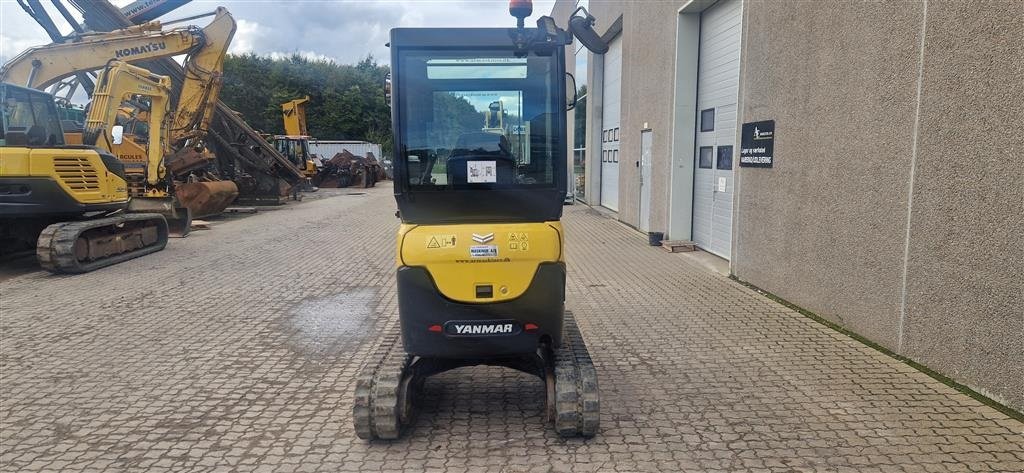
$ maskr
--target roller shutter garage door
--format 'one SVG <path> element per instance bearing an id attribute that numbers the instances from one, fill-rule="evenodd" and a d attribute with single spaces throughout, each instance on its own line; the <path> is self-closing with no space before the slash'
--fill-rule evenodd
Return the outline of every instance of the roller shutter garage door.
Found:
<path id="1" fill-rule="evenodd" d="M 693 239 L 702 249 L 729 259 L 731 247 L 734 159 L 736 148 L 737 103 L 740 61 L 741 21 L 741 0 L 721 0 L 702 13 L 698 65 L 697 113 L 693 211 Z"/>
<path id="2" fill-rule="evenodd" d="M 604 57 L 604 70 L 602 92 L 602 113 L 600 202 L 601 206 L 617 211 L 619 198 L 619 156 L 621 93 L 622 43 L 620 34 L 619 38 L 612 40 Z"/>

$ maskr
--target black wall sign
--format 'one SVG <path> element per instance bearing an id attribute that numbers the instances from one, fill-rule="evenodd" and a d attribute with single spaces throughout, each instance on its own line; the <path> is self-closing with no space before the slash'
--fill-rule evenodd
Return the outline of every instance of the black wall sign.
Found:
<path id="1" fill-rule="evenodd" d="M 775 124 L 774 120 L 770 120 L 742 124 L 740 167 L 756 167 L 769 168 L 773 167 L 774 151 L 774 140 Z"/>

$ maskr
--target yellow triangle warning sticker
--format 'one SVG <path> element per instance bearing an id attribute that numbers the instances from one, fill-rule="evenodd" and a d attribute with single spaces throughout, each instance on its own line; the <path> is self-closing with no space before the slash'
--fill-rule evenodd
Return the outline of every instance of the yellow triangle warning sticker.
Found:
<path id="1" fill-rule="evenodd" d="M 437 240 L 436 237 L 432 237 L 429 242 L 427 246 L 427 248 L 440 248 L 440 245 Z"/>

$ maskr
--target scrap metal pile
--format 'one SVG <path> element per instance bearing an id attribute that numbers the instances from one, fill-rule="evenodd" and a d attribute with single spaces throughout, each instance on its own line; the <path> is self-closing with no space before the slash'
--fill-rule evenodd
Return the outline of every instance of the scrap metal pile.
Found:
<path id="1" fill-rule="evenodd" d="M 343 150 L 329 160 L 323 162 L 323 166 L 319 171 L 313 181 L 314 186 L 327 188 L 358 187 L 365 188 L 374 187 L 376 182 L 387 179 L 384 170 L 372 152 L 367 152 L 366 156 L 355 156 L 347 150 Z"/>

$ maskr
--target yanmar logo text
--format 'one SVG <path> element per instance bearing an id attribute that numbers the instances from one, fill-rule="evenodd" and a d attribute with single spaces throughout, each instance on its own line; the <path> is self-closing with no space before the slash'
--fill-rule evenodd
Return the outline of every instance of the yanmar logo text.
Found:
<path id="1" fill-rule="evenodd" d="M 495 321 L 449 321 L 444 325 L 445 333 L 450 336 L 460 337 L 461 336 L 505 336 L 518 334 L 520 331 L 519 325 L 511 320 L 499 320 Z"/>
<path id="2" fill-rule="evenodd" d="M 512 333 L 513 329 L 513 324 L 502 324 L 500 325 L 454 325 L 456 332 L 463 335 L 474 334 L 499 334 Z"/>

